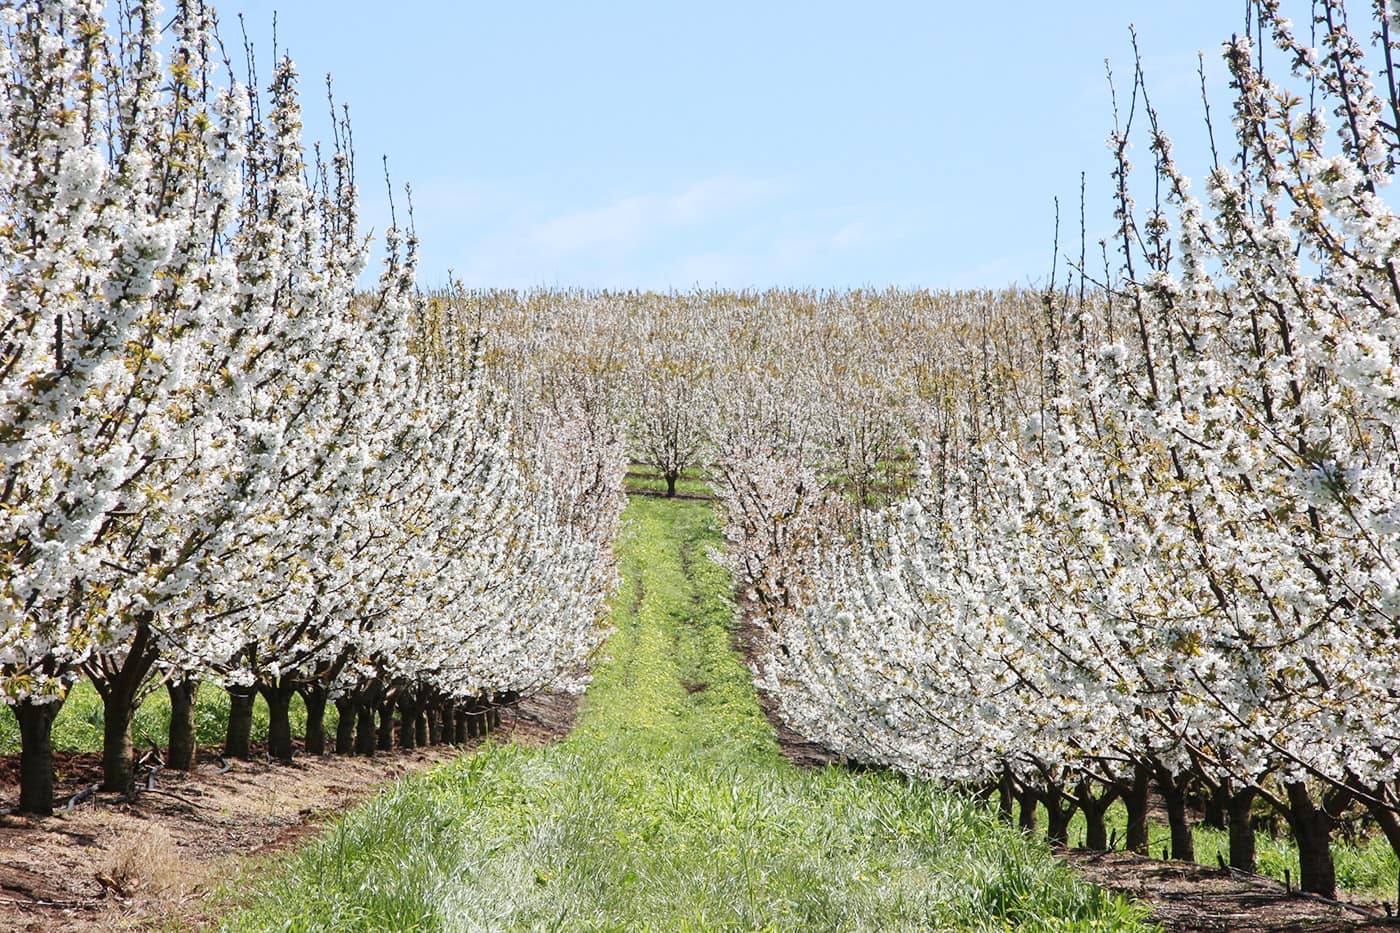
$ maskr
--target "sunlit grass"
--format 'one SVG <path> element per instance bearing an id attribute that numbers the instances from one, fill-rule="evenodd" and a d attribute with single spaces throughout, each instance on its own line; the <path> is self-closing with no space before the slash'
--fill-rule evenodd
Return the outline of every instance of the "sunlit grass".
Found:
<path id="1" fill-rule="evenodd" d="M 102 748 L 104 716 L 101 699 L 90 682 L 80 681 L 74 687 L 55 719 L 52 738 L 56 751 L 97 752 Z M 201 748 L 221 748 L 225 738 L 230 704 L 228 694 L 214 684 L 205 684 L 200 690 L 195 711 L 196 738 Z M 139 751 L 167 744 L 170 720 L 170 705 L 167 693 L 161 688 L 151 693 L 136 713 L 133 722 L 133 739 Z M 10 708 L 5 705 L 0 715 L 0 754 L 16 754 L 20 749 L 19 727 Z M 252 739 L 256 742 L 265 741 L 269 718 L 266 703 L 258 696 L 254 706 Z M 292 701 L 290 713 L 293 735 L 304 736 L 306 721 L 305 706 L 297 695 Z M 328 704 L 325 720 L 327 734 L 333 736 L 338 719 L 334 704 Z"/>
<path id="2" fill-rule="evenodd" d="M 1080 883 L 1039 844 L 1024 838 L 975 805 L 889 774 L 794 770 L 781 756 L 756 702 L 747 671 L 729 646 L 728 580 L 703 554 L 717 539 L 705 504 L 637 497 L 628 508 L 624 587 L 615 600 L 616 633 L 586 701 L 580 726 L 568 740 L 542 749 L 499 744 L 399 784 L 339 822 L 304 851 L 253 879 L 257 899 L 225 924 L 235 930 L 719 930 L 1138 929 L 1141 909 Z"/>

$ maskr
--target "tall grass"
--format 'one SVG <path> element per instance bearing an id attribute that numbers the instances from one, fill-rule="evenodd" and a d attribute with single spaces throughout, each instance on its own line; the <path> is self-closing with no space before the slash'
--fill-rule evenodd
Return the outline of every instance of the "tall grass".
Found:
<path id="1" fill-rule="evenodd" d="M 700 503 L 636 497 L 629 507 L 623 588 L 614 602 L 615 634 L 571 739 L 541 750 L 494 743 L 476 754 L 396 785 L 337 823 L 308 848 L 252 879 L 255 900 L 225 923 L 229 930 L 881 930 L 1123 930 L 1140 928 L 1142 909 L 1080 883 L 1041 846 L 998 822 L 985 810 L 924 785 L 884 774 L 794 770 L 781 756 L 756 702 L 747 671 L 730 648 L 726 577 L 704 554 L 717 540 L 710 510 Z"/>

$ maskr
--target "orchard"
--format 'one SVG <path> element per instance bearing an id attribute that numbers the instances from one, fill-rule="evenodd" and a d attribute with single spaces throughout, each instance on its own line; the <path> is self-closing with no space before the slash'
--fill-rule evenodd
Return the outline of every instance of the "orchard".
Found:
<path id="1" fill-rule="evenodd" d="M 599 610 L 615 582 L 610 553 L 625 466 L 614 443 L 580 444 L 562 418 L 512 421 L 506 396 L 477 377 L 479 354 L 447 355 L 415 279 L 416 243 L 411 227 L 391 227 L 377 288 L 356 289 L 369 247 L 357 224 L 355 164 L 346 117 L 327 150 L 304 148 L 298 74 L 289 58 L 277 62 L 265 89 L 230 74 L 212 10 L 203 3 L 131 3 L 109 24 L 99 2 L 5 4 L 2 72 L 4 333 L 3 622 L 0 626 L 0 691 L 21 724 L 24 746 L 20 810 L 44 814 L 53 808 L 49 728 L 73 683 L 86 676 L 103 697 L 105 788 L 130 791 L 134 780 L 131 716 L 151 690 L 168 689 L 173 709 L 170 766 L 190 767 L 192 698 L 204 683 L 232 694 L 226 753 L 247 757 L 253 695 L 264 695 L 271 711 L 269 753 L 290 760 L 289 698 L 300 692 L 312 712 L 307 751 L 326 749 L 319 719 L 329 702 L 340 708 L 339 752 L 375 750 L 375 717 L 431 715 L 454 730 L 524 690 L 581 684 L 582 663 L 605 635 Z"/>
<path id="2" fill-rule="evenodd" d="M 1080 207 L 1113 217 L 1113 238 L 1056 238 L 1054 273 L 1040 286 L 974 290 L 637 290 L 420 287 L 411 191 L 402 192 L 372 287 L 348 112 L 331 100 L 332 139 L 307 148 L 299 74 L 290 58 L 233 68 L 211 6 L 129 0 L 111 17 L 97 0 L 0 2 L 0 342 L 0 694 L 23 734 L 20 813 L 55 810 L 52 723 L 76 684 L 91 684 L 103 702 L 103 790 L 137 794 L 132 718 L 156 690 L 170 697 L 165 767 L 195 766 L 194 707 L 201 689 L 230 694 L 225 757 L 249 758 L 254 698 L 267 703 L 269 757 L 354 753 L 476 736 L 502 707 L 543 691 L 582 692 L 599 669 L 605 698 L 675 676 L 691 698 L 645 693 L 646 712 L 670 715 L 717 684 L 744 693 L 709 667 L 731 654 L 724 628 L 667 628 L 680 674 L 643 632 L 711 605 L 703 588 L 681 600 L 655 545 L 664 538 L 687 585 L 727 572 L 714 602 L 760 632 L 750 677 L 788 727 L 852 767 L 967 802 L 1063 848 L 1148 853 L 1153 812 L 1166 813 L 1170 860 L 1195 861 L 1197 822 L 1225 833 L 1229 867 L 1253 874 L 1263 827 L 1281 824 L 1293 843 L 1301 891 L 1335 899 L 1337 833 L 1381 839 L 1400 858 L 1400 227 L 1388 190 L 1400 156 L 1400 12 L 1318 0 L 1291 22 L 1280 0 L 1252 0 L 1242 29 L 1220 48 L 1232 109 L 1205 113 L 1214 167 L 1194 180 L 1179 165 L 1140 60 L 1112 86 L 1112 203 Z M 619 724 L 586 704 L 580 744 L 617 729 L 644 750 L 653 722 Z M 719 520 L 713 541 L 688 507 L 712 498 Z M 670 537 L 650 500 L 680 500 Z M 308 719 L 298 746 L 288 710 L 299 695 Z M 1119 909 L 1091 898 L 1063 915 Z M 634 746 L 607 746 L 625 775 Z M 612 766 L 584 743 L 589 774 Z"/>

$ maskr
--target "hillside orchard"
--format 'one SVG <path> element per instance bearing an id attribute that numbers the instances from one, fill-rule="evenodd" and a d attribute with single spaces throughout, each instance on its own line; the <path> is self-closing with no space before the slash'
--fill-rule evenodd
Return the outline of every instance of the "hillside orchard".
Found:
<path id="1" fill-rule="evenodd" d="M 1191 859 L 1193 808 L 1229 832 L 1231 864 L 1254 869 L 1256 819 L 1273 809 L 1297 840 L 1303 889 L 1331 895 L 1337 887 L 1329 844 L 1339 821 L 1358 815 L 1400 849 L 1400 384 L 1400 282 L 1396 262 L 1400 224 L 1384 196 L 1400 146 L 1400 95 L 1392 68 L 1397 13 L 1378 3 L 1369 22 L 1350 22 L 1341 2 L 1321 0 L 1298 28 L 1271 1 L 1250 4 L 1248 27 L 1223 46 L 1234 110 L 1212 128 L 1216 164 L 1198 188 L 1179 170 L 1139 69 L 1116 95 L 1113 133 L 1116 243 L 1080 244 L 1043 293 L 483 293 L 457 297 L 458 317 L 514 334 L 488 352 L 486 366 L 549 389 L 587 377 L 629 432 L 632 454 L 668 480 L 702 462 L 727 514 L 727 561 L 747 608 L 772 635 L 759 675 L 792 727 L 852 758 L 987 794 L 1029 824 L 1040 809 L 1052 839 L 1065 844 L 1071 815 L 1083 814 L 1090 848 L 1108 848 L 1107 808 L 1118 801 L 1128 810 L 1127 847 L 1146 851 L 1150 793 L 1160 794 L 1170 821 L 1172 858 Z M 1151 159 L 1143 183 L 1128 160 L 1136 138 Z"/>
<path id="2" fill-rule="evenodd" d="M 1272 0 L 1255 0 L 1242 31 L 1223 46 L 1233 111 L 1210 126 L 1215 165 L 1195 187 L 1179 168 L 1138 68 L 1114 99 L 1114 242 L 1077 244 L 1042 291 L 639 292 L 418 290 L 412 224 L 390 228 L 378 287 L 357 292 L 367 246 L 356 224 L 354 161 L 343 113 L 326 148 L 303 148 L 296 69 L 282 59 L 264 89 L 227 73 L 210 9 L 182 2 L 164 40 L 156 4 L 133 2 L 110 24 L 96 2 L 1 3 L 6 31 L 0 102 L 3 281 L 0 691 L 24 728 L 24 810 L 52 807 L 47 729 L 69 689 L 86 676 L 104 697 L 108 787 L 132 785 L 131 714 L 151 689 L 171 693 L 171 763 L 192 760 L 188 712 L 200 683 L 230 691 L 229 754 L 249 754 L 247 718 L 257 693 L 271 708 L 270 753 L 290 758 L 287 703 L 300 693 L 309 712 L 307 751 L 327 750 L 320 724 L 328 703 L 340 708 L 337 751 L 373 751 L 394 720 L 460 723 L 533 689 L 582 685 L 615 577 L 612 555 L 628 462 L 650 466 L 670 496 L 687 475 L 706 477 L 724 510 L 725 552 L 743 610 L 767 633 L 757 676 L 794 729 L 849 758 L 984 795 L 1028 826 L 1043 811 L 1051 840 L 1067 844 L 1070 817 L 1083 814 L 1088 847 L 1109 848 L 1108 807 L 1127 809 L 1127 847 L 1145 852 L 1151 794 L 1166 805 L 1173 858 L 1192 859 L 1192 808 L 1228 831 L 1231 865 L 1253 869 L 1256 821 L 1271 808 L 1292 830 L 1305 891 L 1335 893 L 1331 840 L 1339 821 L 1360 816 L 1400 852 L 1400 222 L 1384 197 L 1400 150 L 1400 94 L 1392 67 L 1400 18 L 1385 2 L 1350 22 L 1340 0 L 1318 0 L 1296 28 Z M 1133 140 L 1146 145 L 1147 171 L 1130 165 Z"/>

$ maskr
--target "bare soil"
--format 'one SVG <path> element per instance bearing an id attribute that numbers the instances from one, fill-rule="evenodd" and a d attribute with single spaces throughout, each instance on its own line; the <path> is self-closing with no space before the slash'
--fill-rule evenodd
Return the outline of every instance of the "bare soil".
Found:
<path id="1" fill-rule="evenodd" d="M 796 767 L 817 768 L 841 761 L 840 756 L 824 746 L 808 740 L 789 727 L 778 715 L 778 701 L 761 689 L 757 691 L 759 706 L 774 729 L 780 750 Z M 765 647 L 767 631 L 759 620 L 759 614 L 754 606 L 745 604 L 740 607 L 739 621 L 731 635 L 731 644 L 744 660 L 751 671 L 756 670 L 757 659 Z"/>
<path id="2" fill-rule="evenodd" d="M 1280 933 L 1303 930 L 1324 933 L 1369 929 L 1395 929 L 1397 921 L 1387 919 L 1385 908 L 1374 902 L 1340 903 L 1286 891 L 1283 885 L 1272 880 L 1219 868 L 1157 860 L 1125 852 L 1102 853 L 1074 850 L 1062 854 L 1070 864 L 1091 882 L 1151 905 L 1155 920 L 1165 931 L 1230 931 L 1234 933 Z"/>
<path id="3" fill-rule="evenodd" d="M 211 921 L 202 912 L 202 903 L 221 881 L 237 874 L 239 860 L 275 853 L 315 834 L 326 821 L 366 798 L 385 783 L 469 752 L 483 741 L 475 738 L 466 748 L 447 746 L 380 752 L 374 758 L 298 756 L 291 765 L 237 761 L 223 774 L 218 761 L 202 756 L 194 773 L 158 772 L 153 787 L 127 803 L 119 795 L 99 793 L 67 812 L 46 819 L 0 815 L 0 931 L 75 931 L 191 928 Z M 577 696 L 549 694 L 533 697 L 502 713 L 502 727 L 494 736 L 542 745 L 571 731 L 578 708 Z M 99 754 L 57 754 L 57 795 L 64 800 L 101 779 Z M 18 756 L 0 756 L 0 804 L 18 798 Z"/>

